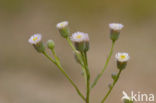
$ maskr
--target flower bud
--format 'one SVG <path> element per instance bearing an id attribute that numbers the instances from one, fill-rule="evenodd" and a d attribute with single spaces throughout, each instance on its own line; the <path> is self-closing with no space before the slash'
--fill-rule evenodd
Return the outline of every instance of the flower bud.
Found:
<path id="1" fill-rule="evenodd" d="M 122 24 L 116 23 L 111 23 L 110 25 L 109 23 L 110 31 L 111 31 L 110 34 L 110 38 L 112 41 L 116 41 L 119 37 L 120 32 L 121 30 L 124 26 Z"/>
<path id="2" fill-rule="evenodd" d="M 128 54 L 129 53 L 117 53 L 115 57 L 117 61 L 117 65 L 118 69 L 122 69 L 121 70 L 125 69 L 126 66 L 128 61 L 130 58 Z"/>
<path id="3" fill-rule="evenodd" d="M 67 38 L 69 36 L 70 32 L 68 26 L 69 22 L 68 24 L 68 21 L 65 21 L 58 23 L 56 26 L 58 29 L 62 37 Z"/>
<path id="4" fill-rule="evenodd" d="M 112 78 L 114 81 L 117 77 L 116 73 L 112 73 L 111 78 L 112 76 Z"/>
<path id="5" fill-rule="evenodd" d="M 71 39 L 74 43 L 76 49 L 81 52 L 87 52 L 89 49 L 89 38 L 87 33 L 79 32 L 75 32 L 77 33 L 73 33 Z"/>
<path id="6" fill-rule="evenodd" d="M 50 49 L 54 49 L 55 45 L 54 41 L 52 40 L 48 40 L 47 43 L 48 48 Z"/>
<path id="7" fill-rule="evenodd" d="M 28 41 L 31 45 L 32 44 L 37 51 L 38 52 L 40 53 L 45 51 L 45 47 L 42 41 L 41 42 L 42 38 L 42 35 L 40 34 L 35 34 L 31 36 Z"/>

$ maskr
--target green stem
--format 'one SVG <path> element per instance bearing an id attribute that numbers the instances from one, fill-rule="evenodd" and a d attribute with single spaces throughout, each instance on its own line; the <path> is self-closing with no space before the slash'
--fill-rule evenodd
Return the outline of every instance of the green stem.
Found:
<path id="1" fill-rule="evenodd" d="M 103 99 L 102 99 L 101 103 L 104 103 L 108 97 L 114 87 L 118 80 L 122 70 L 119 70 L 119 71 L 116 78 L 111 86 L 109 90 Z"/>
<path id="2" fill-rule="evenodd" d="M 98 81 L 105 71 L 107 67 L 113 52 L 113 50 L 115 43 L 113 40 L 112 43 L 111 49 L 109 53 L 109 55 L 104 65 L 104 67 L 101 72 L 97 75 L 91 86 L 92 89 L 95 85 L 96 85 Z"/>
<path id="3" fill-rule="evenodd" d="M 80 63 L 82 67 L 82 69 L 85 69 L 84 77 L 85 77 L 87 91 L 86 94 L 86 103 L 89 103 L 90 87 L 90 73 L 88 67 L 87 56 L 86 52 L 81 52 L 81 56 L 79 53 L 75 48 L 73 44 L 72 43 L 72 42 L 68 36 L 66 39 L 69 45 L 71 46 L 72 50 L 73 50 L 80 61 Z"/>
<path id="4" fill-rule="evenodd" d="M 66 39 L 68 43 L 76 55 L 80 62 L 80 64 L 81 66 L 84 73 L 85 82 L 87 83 L 87 77 L 85 72 L 84 71 L 85 71 L 85 67 L 82 59 L 84 58 L 82 58 L 82 54 L 80 54 L 80 52 L 76 50 L 72 42 L 68 36 Z"/>
<path id="5" fill-rule="evenodd" d="M 58 58 L 53 50 L 54 54 L 54 56 L 56 61 L 55 61 L 45 52 L 42 53 L 50 60 L 50 61 L 54 63 L 65 76 L 73 86 L 76 90 L 79 96 L 85 101 L 85 98 L 78 88 L 77 86 L 68 75 L 64 70 L 61 65 Z"/>
<path id="6" fill-rule="evenodd" d="M 77 53 L 79 51 L 77 51 L 72 43 L 72 42 L 68 36 L 66 39 L 68 43 L 71 47 L 74 52 Z"/>
<path id="7" fill-rule="evenodd" d="M 84 63 L 86 72 L 86 76 L 87 80 L 86 87 L 87 91 L 86 92 L 86 103 L 89 103 L 90 89 L 90 73 L 88 67 L 87 55 L 86 52 L 81 52 Z"/>
<path id="8" fill-rule="evenodd" d="M 87 55 L 85 51 L 85 56 L 87 68 L 86 67 L 87 73 L 87 90 L 86 103 L 89 103 L 90 90 L 90 73 L 88 67 Z"/>

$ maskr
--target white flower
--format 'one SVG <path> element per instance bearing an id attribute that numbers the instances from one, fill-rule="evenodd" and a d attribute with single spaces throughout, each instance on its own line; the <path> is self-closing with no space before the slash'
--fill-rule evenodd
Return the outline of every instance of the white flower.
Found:
<path id="1" fill-rule="evenodd" d="M 117 61 L 122 62 L 127 62 L 130 58 L 128 54 L 129 53 L 117 53 L 115 56 L 115 59 L 116 57 Z"/>
<path id="2" fill-rule="evenodd" d="M 110 29 L 117 31 L 120 31 L 124 26 L 124 25 L 117 23 L 113 23 L 109 24 Z"/>
<path id="3" fill-rule="evenodd" d="M 55 26 L 59 29 L 61 29 L 67 27 L 69 23 L 67 22 L 69 21 L 64 21 L 59 23 Z"/>
<path id="4" fill-rule="evenodd" d="M 124 90 L 123 93 L 123 97 L 121 98 L 123 101 L 126 100 L 131 100 L 131 99 Z"/>
<path id="5" fill-rule="evenodd" d="M 33 35 L 29 38 L 28 42 L 31 44 L 36 44 L 40 42 L 42 38 L 42 35 L 38 33 Z"/>
<path id="6" fill-rule="evenodd" d="M 72 34 L 71 39 L 73 42 L 82 42 L 87 41 L 88 43 L 89 39 L 88 34 L 86 33 L 80 32 L 76 32 Z"/>

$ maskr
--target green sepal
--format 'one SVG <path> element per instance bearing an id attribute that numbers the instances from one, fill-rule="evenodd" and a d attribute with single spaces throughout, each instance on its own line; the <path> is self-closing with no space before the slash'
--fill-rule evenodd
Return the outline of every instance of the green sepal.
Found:
<path id="1" fill-rule="evenodd" d="M 123 62 L 117 61 L 117 65 L 118 69 L 122 70 L 126 68 L 127 64 L 127 62 Z"/>
<path id="2" fill-rule="evenodd" d="M 119 37 L 120 33 L 119 31 L 111 30 L 110 37 L 110 38 L 112 41 L 116 41 Z"/>
<path id="3" fill-rule="evenodd" d="M 45 51 L 45 47 L 43 43 L 44 42 L 40 42 L 36 44 L 33 44 L 34 48 L 38 51 L 37 52 L 41 53 Z"/>
<path id="4" fill-rule="evenodd" d="M 63 28 L 59 29 L 59 31 L 62 37 L 67 38 L 69 36 L 70 32 L 68 28 L 66 27 L 67 28 Z"/>
<path id="5" fill-rule="evenodd" d="M 83 52 L 87 52 L 89 49 L 89 42 L 75 42 L 75 47 L 78 51 Z"/>

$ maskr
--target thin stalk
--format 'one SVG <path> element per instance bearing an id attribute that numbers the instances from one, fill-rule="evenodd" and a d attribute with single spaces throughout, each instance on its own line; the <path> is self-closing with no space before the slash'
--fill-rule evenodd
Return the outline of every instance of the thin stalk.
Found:
<path id="1" fill-rule="evenodd" d="M 91 88 L 95 87 L 95 86 L 100 78 L 102 76 L 106 69 L 110 60 L 111 56 L 112 56 L 115 43 L 113 40 L 112 43 L 111 49 L 109 53 L 109 55 L 104 65 L 104 67 L 101 72 L 97 75 L 91 86 Z"/>
<path id="2" fill-rule="evenodd" d="M 86 72 L 87 79 L 86 88 L 87 89 L 86 92 L 86 103 L 89 103 L 90 89 L 90 73 L 88 67 L 87 55 L 86 52 L 81 52 L 84 63 Z"/>
<path id="3" fill-rule="evenodd" d="M 86 95 L 86 103 L 89 103 L 90 87 L 90 73 L 88 67 L 87 56 L 86 52 L 84 53 L 85 52 L 81 52 L 81 54 L 77 53 L 79 52 L 77 51 L 72 43 L 72 42 L 68 36 L 66 39 L 68 43 L 71 47 L 74 52 L 80 61 L 82 63 L 80 63 L 82 67 L 82 69 L 85 69 L 84 77 L 86 82 L 86 86 L 87 90 Z"/>
<path id="4" fill-rule="evenodd" d="M 46 52 L 43 52 L 43 53 L 51 62 L 53 62 L 65 76 L 73 86 L 75 88 L 78 94 L 85 101 L 85 98 L 78 88 L 77 85 L 72 80 L 64 70 L 62 67 L 57 56 L 56 55 L 54 51 L 54 57 L 55 57 L 55 60 L 52 59 Z M 56 61 L 55 61 L 56 60 Z"/>
<path id="5" fill-rule="evenodd" d="M 68 36 L 66 39 L 68 43 L 71 47 L 74 52 L 77 53 L 77 51 L 73 44 L 72 43 L 72 42 Z"/>
<path id="6" fill-rule="evenodd" d="M 84 71 L 85 68 L 84 63 L 82 59 L 83 59 L 82 56 L 83 55 L 78 52 L 80 51 L 77 51 L 69 37 L 66 38 L 66 39 L 68 43 L 76 55 L 80 62 L 80 64 L 84 73 L 84 77 L 85 79 L 85 83 L 87 83 L 87 76 L 85 72 L 84 72 L 85 70 Z"/>
<path id="7" fill-rule="evenodd" d="M 109 90 L 102 100 L 101 103 L 104 103 L 110 94 L 111 92 L 118 80 L 122 70 L 119 70 L 119 71 L 116 78 L 113 83 Z"/>

